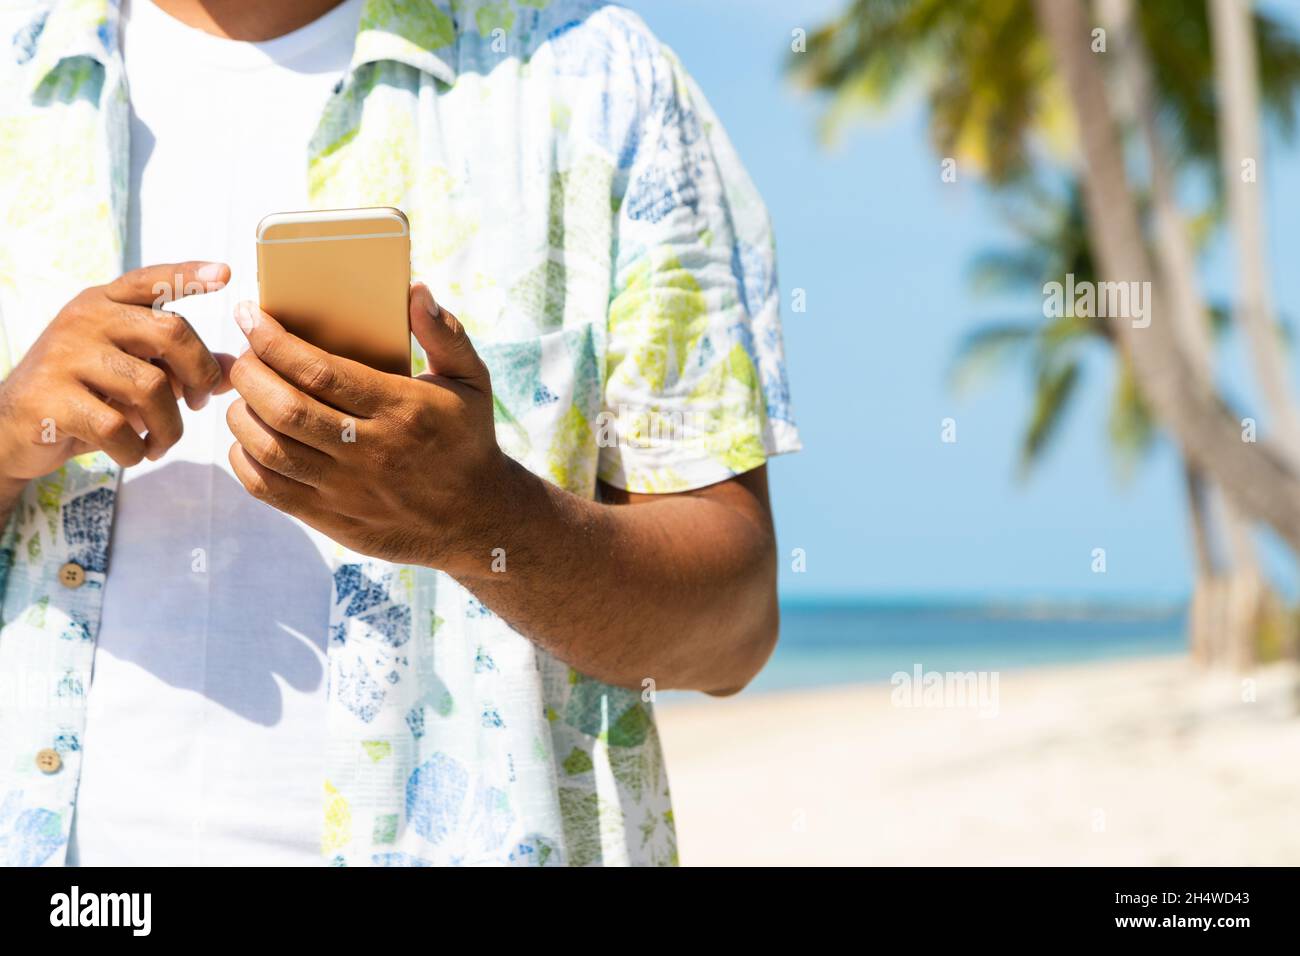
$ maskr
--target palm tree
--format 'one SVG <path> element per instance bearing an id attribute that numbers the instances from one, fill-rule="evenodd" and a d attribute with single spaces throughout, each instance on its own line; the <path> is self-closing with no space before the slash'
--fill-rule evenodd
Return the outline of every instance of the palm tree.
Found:
<path id="1" fill-rule="evenodd" d="M 1067 159 L 1078 149 L 1069 99 L 1054 53 L 1035 18 L 1034 0 L 851 0 L 841 14 L 811 33 L 806 52 L 789 56 L 790 75 L 803 86 L 832 94 L 822 127 L 829 138 L 858 116 L 885 108 L 909 89 L 920 88 L 926 100 L 935 150 L 981 172 L 994 187 L 1014 183 L 1032 173 L 1045 150 Z M 1213 43 L 1205 7 L 1193 2 L 1144 2 L 1135 13 L 1151 63 L 1156 99 L 1169 121 L 1165 126 L 1173 159 L 1205 173 L 1221 196 Z M 1300 87 L 1300 44 L 1279 21 L 1260 11 L 1252 17 L 1260 75 L 1259 97 L 1264 114 L 1287 136 L 1296 128 L 1295 94 Z"/>
<path id="2" fill-rule="evenodd" d="M 1261 391 L 1276 420 L 1278 437 L 1293 466 L 1300 465 L 1300 415 L 1293 404 L 1288 372 L 1278 348 L 1270 292 L 1261 195 L 1262 169 L 1258 76 L 1259 71 L 1249 4 L 1243 0 L 1209 0 L 1213 29 L 1216 90 L 1222 108 L 1218 111 L 1222 173 L 1237 253 L 1240 290 L 1237 321 L 1246 334 Z M 1252 163 L 1254 176 L 1248 179 L 1242 163 Z"/>
<path id="3" fill-rule="evenodd" d="M 1119 90 L 1116 118 L 1122 126 L 1136 129 L 1146 153 L 1152 210 L 1153 264 L 1166 302 L 1164 312 L 1195 373 L 1208 385 L 1213 381 L 1214 357 L 1206 309 L 1199 286 L 1193 243 L 1175 192 L 1174 171 L 1159 120 L 1151 63 L 1137 22 L 1132 0 L 1097 0 L 1095 8 L 1113 40 L 1114 79 Z M 1268 606 L 1275 603 L 1262 578 L 1248 524 L 1233 503 L 1220 492 L 1195 464 L 1187 463 L 1187 485 L 1191 502 L 1207 511 L 1217 505 L 1232 557 L 1217 573 L 1198 576 L 1191 614 L 1192 647 L 1196 656 L 1209 662 L 1223 661 L 1243 668 L 1255 663 L 1255 637 Z M 1285 391 L 1274 389 L 1270 395 L 1287 439 L 1294 409 Z M 1261 379 L 1275 374 L 1277 349 L 1271 349 L 1265 368 L 1255 367 Z M 1294 466 L 1298 460 L 1285 441 L 1280 447 Z M 1203 529 L 1195 529 L 1198 540 Z"/>
<path id="4" fill-rule="evenodd" d="M 960 390 L 981 383 L 1010 366 L 1026 368 L 1032 400 L 1020 443 L 1019 470 L 1023 479 L 1043 459 L 1074 404 L 1080 400 L 1085 364 L 1096 353 L 1117 363 L 1109 403 L 1108 437 L 1111 450 L 1121 474 L 1128 479 L 1155 445 L 1160 432 L 1143 397 L 1134 372 L 1109 323 L 1096 317 L 1064 315 L 1046 319 L 1038 314 L 982 324 L 962 339 L 951 370 L 952 384 Z M 1239 544 L 1215 533 L 1214 524 L 1227 524 L 1203 473 L 1184 458 L 1182 462 L 1196 575 L 1190 633 L 1192 649 L 1202 663 L 1244 666 L 1262 656 L 1275 656 L 1281 651 L 1276 645 L 1286 629 L 1281 604 L 1264 586 L 1252 565 L 1241 565 Z M 1016 246 L 989 250 L 977 257 L 972 270 L 977 290 L 1038 292 L 1051 282 L 1064 283 L 1068 274 L 1079 284 L 1099 279 L 1087 234 L 1081 186 L 1075 180 L 1060 197 L 1036 193 L 1027 212 L 1018 208 L 1008 218 L 1018 236 Z M 1218 302 L 1209 309 L 1213 333 L 1224 332 L 1232 310 Z M 1197 238 L 1209 238 L 1210 215 L 1195 220 Z M 1269 646 L 1257 647 L 1266 636 Z"/>
<path id="5" fill-rule="evenodd" d="M 1123 322 L 1116 323 L 1119 338 L 1137 372 L 1143 393 L 1158 418 L 1173 434 L 1188 457 L 1216 480 L 1246 514 L 1271 526 L 1296 553 L 1300 553 L 1300 481 L 1281 453 L 1267 443 L 1243 443 L 1239 423 L 1231 416 L 1215 390 L 1188 359 L 1170 322 L 1157 320 L 1140 329 Z M 1092 25 L 1080 0 L 1035 0 L 1036 12 L 1063 72 L 1080 135 L 1088 226 L 1103 277 L 1153 281 L 1156 275 L 1146 249 L 1136 196 L 1129 183 L 1121 137 L 1111 106 L 1100 64 L 1087 47 Z"/>
<path id="6" fill-rule="evenodd" d="M 958 347 L 951 374 L 952 385 L 963 390 L 1012 365 L 1024 363 L 1030 376 L 1034 399 L 1020 441 L 1019 472 L 1025 478 L 1047 453 L 1079 392 L 1084 366 L 1090 352 L 1102 351 L 1117 363 L 1110 403 L 1108 431 L 1112 453 L 1122 474 L 1127 478 L 1152 448 L 1159 433 L 1137 386 L 1132 367 L 1116 343 L 1115 332 L 1103 318 L 1069 315 L 1046 319 L 1040 315 L 983 324 L 964 337 Z M 972 263 L 973 285 L 977 291 L 1028 291 L 1037 293 L 1052 282 L 1064 283 L 1068 274 L 1078 283 L 1095 282 L 1098 278 L 1087 234 L 1081 185 L 1073 180 L 1059 197 L 1035 191 L 1027 210 L 1018 207 L 1006 217 L 1018 237 L 1016 246 L 987 250 Z M 1218 304 L 1211 312 L 1216 333 L 1225 327 L 1229 310 Z"/>
<path id="7" fill-rule="evenodd" d="M 1064 158 L 1073 153 L 1070 111 L 1079 102 L 1056 66 L 1060 47 L 1038 27 L 1031 0 L 856 0 L 841 17 L 814 34 L 807 56 L 791 63 L 797 76 L 809 85 L 835 93 L 826 126 L 832 132 L 855 113 L 888 103 L 909 81 L 923 83 L 930 108 L 932 134 L 938 149 L 980 169 L 995 187 L 1026 189 L 1044 145 Z M 1212 358 L 1205 309 L 1196 289 L 1194 259 L 1172 186 L 1174 163 L 1203 169 L 1219 194 L 1227 178 L 1219 176 L 1212 39 L 1204 7 L 1151 2 L 1134 11 L 1127 0 L 1103 0 L 1131 110 L 1123 119 L 1140 130 L 1152 167 L 1151 212 L 1137 221 L 1151 223 L 1157 268 L 1146 257 L 1142 274 L 1159 283 L 1165 307 L 1159 332 L 1176 341 L 1179 373 L 1201 378 L 1201 397 L 1222 416 L 1210 380 Z M 1135 365 L 1124 330 L 1063 319 L 1037 329 L 984 329 L 967 343 L 967 354 L 1029 349 L 1039 388 L 1022 453 L 1023 464 L 1044 448 L 1078 384 L 1078 363 L 1068 358 L 1080 341 L 1100 339 L 1122 346 L 1112 430 L 1124 424 L 1145 443 L 1153 432 L 1143 389 L 1134 386 L 1152 372 L 1149 354 Z M 1294 93 L 1300 83 L 1300 47 L 1274 20 L 1256 15 L 1254 25 L 1265 80 L 1261 93 L 1265 108 L 1287 133 L 1294 125 Z M 1253 562 L 1244 523 L 1223 507 L 1242 571 L 1226 590 L 1229 612 L 1211 600 L 1209 618 L 1238 620 L 1226 629 L 1243 633 L 1253 628 L 1261 595 L 1251 573 Z M 1201 463 L 1188 459 L 1187 474 L 1199 583 L 1218 583 L 1205 520 L 1211 492 Z M 1088 236 L 1076 194 L 1063 222 Z M 1058 260 L 1071 254 L 1071 241 L 1062 229 L 1054 235 Z M 1091 24 L 1074 24 L 1073 43 L 1093 40 Z M 1077 279 L 1096 271 L 1077 262 L 1071 268 Z"/>

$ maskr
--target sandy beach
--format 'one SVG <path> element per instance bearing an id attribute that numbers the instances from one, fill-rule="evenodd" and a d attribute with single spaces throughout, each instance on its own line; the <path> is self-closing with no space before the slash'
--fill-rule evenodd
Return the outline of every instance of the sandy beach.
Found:
<path id="1" fill-rule="evenodd" d="M 847 864 L 904 865 L 1032 864 L 1037 865 L 1300 865 L 1300 670 L 1281 664 L 1247 676 L 1204 674 L 1180 657 L 1001 672 L 993 706 L 903 707 L 892 701 L 890 684 L 673 701 L 657 710 L 671 778 L 682 865 Z"/>

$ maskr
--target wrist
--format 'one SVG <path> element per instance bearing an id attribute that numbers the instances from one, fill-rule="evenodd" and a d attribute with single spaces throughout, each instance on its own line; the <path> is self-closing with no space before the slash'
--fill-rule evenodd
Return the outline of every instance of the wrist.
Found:
<path id="1" fill-rule="evenodd" d="M 536 514 L 536 509 L 531 506 L 540 480 L 523 466 L 498 449 L 491 463 L 477 483 L 478 493 L 463 515 L 467 533 L 440 563 L 440 569 L 462 583 L 499 576 L 507 570 L 511 554 L 518 550 L 521 532 L 521 514 Z"/>

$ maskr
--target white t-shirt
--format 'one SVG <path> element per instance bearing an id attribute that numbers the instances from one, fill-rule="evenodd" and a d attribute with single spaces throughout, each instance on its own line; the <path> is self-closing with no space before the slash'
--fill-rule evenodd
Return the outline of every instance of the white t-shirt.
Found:
<path id="1" fill-rule="evenodd" d="M 126 469 L 121 487 L 88 706 L 84 756 L 69 861 L 84 865 L 315 864 L 320 861 L 326 728 L 325 683 L 332 543 L 299 522 L 252 499 L 235 479 L 226 459 L 232 438 L 224 417 L 233 392 L 194 413 L 181 403 L 185 435 L 161 460 Z M 222 39 L 185 26 L 146 0 L 132 0 L 123 15 L 123 48 L 131 104 L 131 197 L 127 266 L 205 258 L 229 262 L 234 273 L 228 290 L 177 305 L 211 350 L 240 354 L 247 346 L 231 315 L 240 298 L 256 299 L 254 226 L 266 213 L 307 208 L 306 147 L 332 90 L 349 66 L 362 0 L 348 0 L 316 21 L 273 41 L 253 44 Z"/>

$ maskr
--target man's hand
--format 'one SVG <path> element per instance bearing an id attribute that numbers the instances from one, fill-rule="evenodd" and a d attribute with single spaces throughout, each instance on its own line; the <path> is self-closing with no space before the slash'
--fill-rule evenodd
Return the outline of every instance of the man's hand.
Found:
<path id="1" fill-rule="evenodd" d="M 180 438 L 183 426 L 177 403 L 182 394 L 191 408 L 201 408 L 212 394 L 229 388 L 226 373 L 234 357 L 211 354 L 183 317 L 154 307 L 165 288 L 168 298 L 221 289 L 229 279 L 230 269 L 221 263 L 190 262 L 137 269 L 108 284 L 84 290 L 60 311 L 0 387 L 0 499 L 21 488 L 30 480 L 56 470 L 70 457 L 101 449 L 123 467 L 158 458 Z"/>
<path id="2" fill-rule="evenodd" d="M 386 374 L 324 352 L 293 336 L 255 307 L 244 303 L 236 315 L 252 346 L 233 367 L 230 378 L 244 400 L 233 403 L 227 417 L 236 441 L 229 454 L 235 473 L 253 495 L 361 553 L 399 563 L 428 565 L 449 573 L 519 632 L 584 674 L 626 687 L 691 688 L 724 695 L 743 688 L 767 659 L 776 640 L 775 549 L 764 468 L 683 494 L 635 495 L 604 487 L 604 502 L 583 499 L 537 477 L 506 456 L 496 445 L 489 374 L 456 319 L 437 305 L 426 287 L 415 285 L 410 296 L 411 329 L 428 354 L 432 373 L 414 378 Z"/>
<path id="3" fill-rule="evenodd" d="M 476 558 L 479 541 L 513 472 L 496 442 L 489 374 L 456 318 L 438 306 L 426 286 L 416 283 L 410 294 L 410 327 L 429 357 L 430 373 L 413 378 L 381 372 L 325 352 L 291 334 L 251 303 L 240 303 L 235 316 L 251 345 L 231 369 L 231 381 L 242 398 L 231 405 L 226 419 L 236 440 L 228 455 L 236 475 L 251 494 L 360 553 L 398 563 L 427 565 L 455 574 Z"/>

